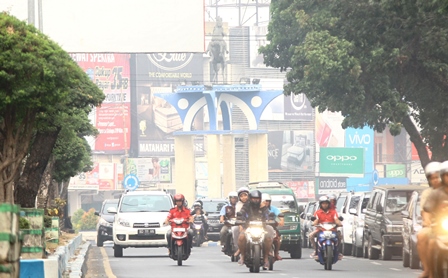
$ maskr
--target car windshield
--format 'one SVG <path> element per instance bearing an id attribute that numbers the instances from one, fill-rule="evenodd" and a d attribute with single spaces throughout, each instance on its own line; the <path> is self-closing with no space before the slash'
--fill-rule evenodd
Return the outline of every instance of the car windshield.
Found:
<path id="1" fill-rule="evenodd" d="M 172 206 L 170 201 L 170 197 L 166 195 L 132 195 L 130 196 L 124 196 L 120 208 L 120 212 L 168 212 Z"/>
<path id="2" fill-rule="evenodd" d="M 387 196 L 386 205 L 385 203 L 386 210 L 384 211 L 389 212 L 394 212 L 403 210 L 406 205 L 408 202 L 412 194 L 412 191 L 390 191 Z"/>
<path id="3" fill-rule="evenodd" d="M 110 215 L 112 214 L 107 211 L 109 208 L 113 208 L 117 209 L 118 205 L 118 201 L 113 201 L 115 202 L 106 202 L 104 206 L 103 207 L 103 211 L 102 209 L 101 214 L 106 215 Z"/>
<path id="4" fill-rule="evenodd" d="M 271 205 L 272 205 L 278 208 L 280 211 L 285 212 L 287 211 L 290 212 L 298 213 L 298 209 L 297 204 L 293 196 L 291 195 L 271 195 L 271 200 L 272 198 Z"/>
<path id="5" fill-rule="evenodd" d="M 361 213 L 364 208 L 365 210 L 369 202 L 370 197 L 364 197 L 362 202 L 361 209 Z"/>
<path id="6" fill-rule="evenodd" d="M 203 210 L 208 213 L 216 213 L 220 212 L 223 206 L 227 205 L 227 202 L 223 201 L 203 201 Z"/>

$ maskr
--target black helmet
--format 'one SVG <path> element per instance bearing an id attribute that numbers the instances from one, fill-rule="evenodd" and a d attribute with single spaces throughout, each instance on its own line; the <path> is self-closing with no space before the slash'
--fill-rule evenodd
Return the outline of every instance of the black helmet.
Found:
<path id="1" fill-rule="evenodd" d="M 249 193 L 249 199 L 251 206 L 256 207 L 254 208 L 259 208 L 261 203 L 262 193 L 258 190 L 254 190 Z M 259 199 L 258 202 L 254 202 L 253 198 L 257 198 Z"/>

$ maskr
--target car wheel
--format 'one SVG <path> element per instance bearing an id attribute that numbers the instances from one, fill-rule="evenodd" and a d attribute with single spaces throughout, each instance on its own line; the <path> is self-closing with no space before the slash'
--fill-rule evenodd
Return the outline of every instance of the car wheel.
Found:
<path id="1" fill-rule="evenodd" d="M 386 241 L 384 236 L 382 236 L 381 249 L 381 256 L 382 260 L 391 260 L 392 258 L 392 248 L 386 246 Z"/>
<path id="2" fill-rule="evenodd" d="M 115 244 L 113 248 L 114 250 L 114 257 L 122 257 L 123 255 L 123 248 L 120 246 L 116 245 Z"/>
<path id="3" fill-rule="evenodd" d="M 352 248 L 351 244 L 348 244 L 343 241 L 342 244 L 342 253 L 344 256 L 351 255 Z"/>
<path id="4" fill-rule="evenodd" d="M 410 254 L 404 250 L 406 249 L 404 248 L 402 248 L 402 257 L 403 267 L 409 267 L 409 262 L 410 264 L 409 258 Z"/>
<path id="5" fill-rule="evenodd" d="M 420 261 L 418 255 L 417 248 L 416 244 L 414 244 L 411 242 L 410 241 L 409 248 L 409 267 L 412 269 L 419 269 L 420 267 Z"/>
<path id="6" fill-rule="evenodd" d="M 369 235 L 368 244 L 367 252 L 368 254 L 368 258 L 371 260 L 375 260 L 379 258 L 379 254 L 378 250 L 373 247 L 374 241 L 372 235 Z"/>
<path id="7" fill-rule="evenodd" d="M 97 236 L 96 243 L 97 247 L 103 247 L 104 240 L 103 239 L 98 233 Z"/>
<path id="8" fill-rule="evenodd" d="M 290 255 L 291 259 L 300 259 L 302 255 L 302 249 L 300 244 L 296 245 L 290 250 Z"/>

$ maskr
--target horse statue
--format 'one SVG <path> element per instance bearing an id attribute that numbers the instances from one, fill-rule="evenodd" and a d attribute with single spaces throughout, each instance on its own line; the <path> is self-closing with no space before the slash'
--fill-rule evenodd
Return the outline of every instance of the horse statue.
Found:
<path id="1" fill-rule="evenodd" d="M 226 82 L 225 74 L 226 64 L 225 55 L 224 53 L 226 52 L 225 48 L 225 44 L 223 48 L 221 43 L 217 41 L 213 41 L 209 43 L 206 53 L 210 54 L 212 67 L 213 72 L 212 83 L 217 83 L 218 81 L 218 76 L 220 69 L 221 71 L 223 84 L 224 83 Z"/>

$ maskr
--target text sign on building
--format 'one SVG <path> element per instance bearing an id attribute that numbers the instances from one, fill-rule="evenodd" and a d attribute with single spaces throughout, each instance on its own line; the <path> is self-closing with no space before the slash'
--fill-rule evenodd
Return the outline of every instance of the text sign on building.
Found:
<path id="1" fill-rule="evenodd" d="M 386 164 L 385 167 L 386 178 L 402 178 L 406 177 L 406 165 L 404 164 Z"/>

